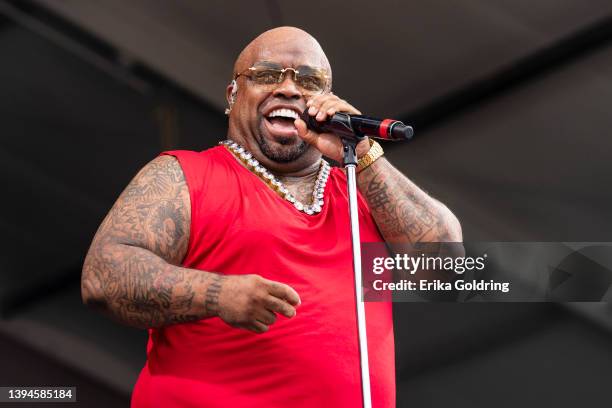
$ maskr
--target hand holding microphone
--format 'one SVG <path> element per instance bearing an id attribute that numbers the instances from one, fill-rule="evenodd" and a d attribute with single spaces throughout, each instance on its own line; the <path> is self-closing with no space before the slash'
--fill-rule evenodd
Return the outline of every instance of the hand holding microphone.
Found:
<path id="1" fill-rule="evenodd" d="M 391 119 L 378 119 L 362 115 L 359 111 L 345 101 L 330 92 L 315 97 L 308 101 L 306 110 L 302 113 L 301 118 L 310 130 L 319 133 L 333 133 L 341 137 L 349 139 L 360 140 L 366 136 L 386 140 L 410 140 L 413 135 L 413 129 L 400 121 Z"/>
<path id="2" fill-rule="evenodd" d="M 369 150 L 369 143 L 365 140 L 367 136 L 388 140 L 409 140 L 413 134 L 412 128 L 398 121 L 388 119 L 382 120 L 361 115 L 361 112 L 347 102 L 332 93 L 327 93 L 315 96 L 308 100 L 307 108 L 294 123 L 300 137 L 320 151 L 323 155 L 341 163 L 343 159 L 343 139 L 357 142 L 356 153 L 359 158 Z"/>

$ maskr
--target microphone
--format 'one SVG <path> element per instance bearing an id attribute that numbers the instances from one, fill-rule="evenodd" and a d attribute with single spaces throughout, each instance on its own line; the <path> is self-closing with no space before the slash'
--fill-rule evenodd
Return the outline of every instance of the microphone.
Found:
<path id="1" fill-rule="evenodd" d="M 410 140 L 413 136 L 413 128 L 399 121 L 391 119 L 377 119 L 362 115 L 355 115 L 344 113 L 337 113 L 322 122 L 317 121 L 314 116 L 308 115 L 308 108 L 302 113 L 302 120 L 304 120 L 308 128 L 318 133 L 334 133 L 343 138 L 350 139 L 361 140 L 367 136 L 379 139 L 396 141 L 399 140 Z"/>

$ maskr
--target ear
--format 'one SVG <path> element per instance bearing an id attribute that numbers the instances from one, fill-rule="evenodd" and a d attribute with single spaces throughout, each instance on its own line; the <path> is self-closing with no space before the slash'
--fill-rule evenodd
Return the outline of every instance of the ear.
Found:
<path id="1" fill-rule="evenodd" d="M 235 80 L 232 80 L 228 85 L 226 88 L 226 99 L 228 103 L 228 106 L 231 108 L 235 101 L 238 89 L 238 86 Z"/>

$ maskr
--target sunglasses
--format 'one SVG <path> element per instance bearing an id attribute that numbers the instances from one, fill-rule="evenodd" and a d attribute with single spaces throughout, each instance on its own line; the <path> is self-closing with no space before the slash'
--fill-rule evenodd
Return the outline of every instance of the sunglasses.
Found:
<path id="1" fill-rule="evenodd" d="M 235 75 L 234 80 L 241 76 L 245 76 L 258 86 L 265 90 L 271 90 L 284 81 L 286 72 L 293 72 L 293 81 L 302 92 L 307 95 L 311 95 L 323 93 L 327 90 L 328 82 L 328 76 L 323 69 L 308 67 L 298 67 L 299 69 L 289 68 L 278 68 L 267 66 L 252 66 L 244 71 Z"/>

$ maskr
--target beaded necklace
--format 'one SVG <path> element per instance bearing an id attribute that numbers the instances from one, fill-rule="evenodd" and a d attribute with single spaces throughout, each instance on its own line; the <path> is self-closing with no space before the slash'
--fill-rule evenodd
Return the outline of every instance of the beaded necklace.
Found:
<path id="1" fill-rule="evenodd" d="M 330 166 L 325 160 L 321 160 L 321 164 L 316 179 L 312 195 L 312 200 L 310 204 L 305 204 L 297 200 L 281 182 L 255 159 L 251 153 L 241 146 L 233 141 L 229 140 L 218 142 L 223 145 L 251 171 L 261 179 L 271 188 L 286 200 L 293 204 L 296 209 L 309 215 L 312 215 L 320 212 L 324 204 L 324 191 L 330 172 Z"/>

